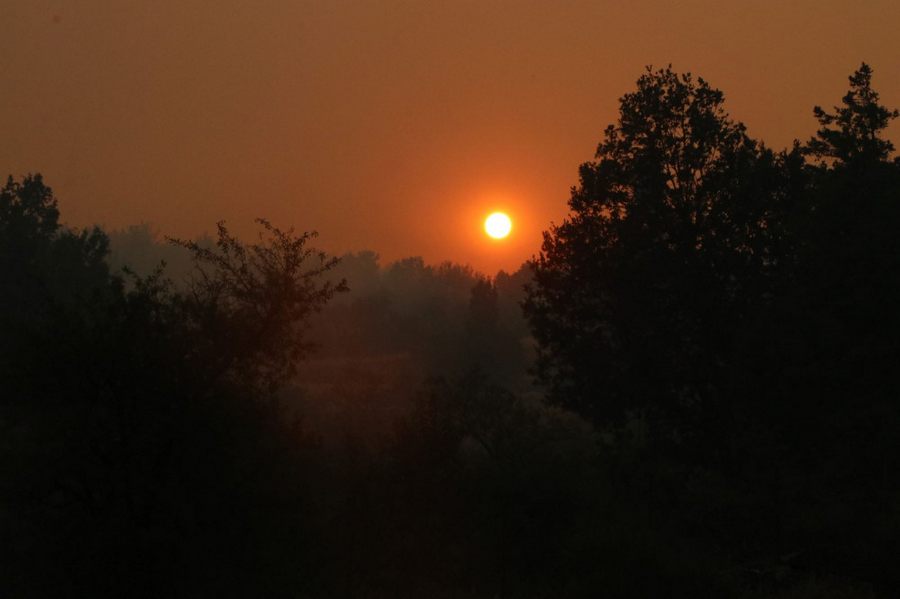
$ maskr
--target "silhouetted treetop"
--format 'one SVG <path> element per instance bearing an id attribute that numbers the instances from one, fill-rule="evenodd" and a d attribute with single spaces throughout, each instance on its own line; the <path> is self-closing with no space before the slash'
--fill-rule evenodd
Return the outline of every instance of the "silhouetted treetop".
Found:
<path id="1" fill-rule="evenodd" d="M 608 126 L 593 161 L 580 165 L 580 184 L 572 189 L 567 220 L 545 232 L 541 255 L 533 263 L 536 278 L 524 306 L 539 346 L 539 377 L 564 404 L 592 413 L 619 414 L 648 403 L 669 411 L 680 411 L 685 404 L 701 405 L 714 387 L 696 382 L 699 363 L 720 364 L 730 344 L 726 335 L 704 330 L 703 322 L 711 318 L 726 332 L 740 316 L 742 306 L 766 292 L 758 273 L 774 268 L 771 247 L 780 234 L 780 225 L 770 217 L 780 200 L 788 157 L 772 153 L 748 137 L 743 125 L 730 119 L 724 107 L 724 94 L 701 79 L 666 69 L 648 71 L 637 80 L 637 89 L 621 98 L 618 124 Z"/>
<path id="2" fill-rule="evenodd" d="M 834 106 L 834 113 L 829 113 L 819 106 L 814 107 L 814 114 L 821 127 L 808 144 L 808 153 L 821 160 L 831 160 L 843 164 L 886 160 L 894 150 L 893 144 L 881 136 L 892 120 L 900 115 L 896 109 L 891 109 L 879 104 L 879 94 L 871 87 L 873 71 L 869 65 L 864 63 L 849 77 L 850 89 L 842 100 L 842 106 Z"/>
<path id="3" fill-rule="evenodd" d="M 0 320 L 5 319 L 16 326 L 24 324 L 16 310 L 24 307 L 32 311 L 37 311 L 49 302 L 72 305 L 75 300 L 84 300 L 107 284 L 108 269 L 105 260 L 108 253 L 108 237 L 97 228 L 78 230 L 60 225 L 57 201 L 51 188 L 45 185 L 40 174 L 24 176 L 19 182 L 10 177 L 0 191 L 0 288 L 3 292 L 0 302 Z"/>
<path id="4" fill-rule="evenodd" d="M 11 175 L 0 192 L 0 225 L 3 229 L 3 237 L 15 235 L 49 236 L 57 232 L 58 226 L 59 210 L 51 188 L 44 185 L 42 175 L 27 175 L 21 182 L 15 181 Z"/>
<path id="5" fill-rule="evenodd" d="M 582 188 L 571 195 L 570 206 L 575 213 L 606 212 L 615 219 L 627 208 L 633 210 L 642 199 L 660 196 L 666 208 L 688 214 L 696 222 L 707 208 L 702 198 L 715 191 L 715 175 L 740 152 L 753 150 L 755 144 L 746 137 L 743 125 L 730 120 L 723 106 L 724 95 L 701 78 L 695 79 L 689 74 L 678 74 L 667 68 L 654 71 L 649 68 L 637 81 L 637 90 L 621 97 L 619 123 L 607 127 L 596 154 L 596 161 L 581 166 Z"/>

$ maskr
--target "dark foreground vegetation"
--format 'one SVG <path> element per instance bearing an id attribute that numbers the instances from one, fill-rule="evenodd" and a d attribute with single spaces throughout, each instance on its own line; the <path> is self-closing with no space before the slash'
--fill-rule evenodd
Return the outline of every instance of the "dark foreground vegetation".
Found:
<path id="1" fill-rule="evenodd" d="M 777 153 L 754 140 L 723 111 L 723 95 L 703 81 L 665 69 L 643 75 L 572 191 L 569 219 L 547 231 L 541 253 L 524 270 L 488 279 L 454 264 L 430 267 L 415 258 L 384 266 L 369 252 L 334 260 L 312 248 L 313 235 L 280 230 L 261 220 L 259 241 L 245 244 L 220 225 L 216 238 L 194 241 L 156 239 L 146 227 L 111 233 L 63 227 L 53 195 L 39 175 L 9 180 L 0 192 L 0 588 L 3 597 L 892 597 L 900 587 L 900 379 L 896 373 L 900 335 L 900 165 L 883 133 L 897 113 L 881 106 L 864 64 L 835 111 L 814 109 L 821 128 L 812 140 Z"/>

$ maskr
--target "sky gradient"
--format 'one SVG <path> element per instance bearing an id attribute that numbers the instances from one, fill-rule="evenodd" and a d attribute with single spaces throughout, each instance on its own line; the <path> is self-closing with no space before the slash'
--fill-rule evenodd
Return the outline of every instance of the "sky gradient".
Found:
<path id="1" fill-rule="evenodd" d="M 725 92 L 728 111 L 772 147 L 781 148 L 814 132 L 813 105 L 835 105 L 847 88 L 847 76 L 864 60 L 875 68 L 874 85 L 888 106 L 900 106 L 900 4 L 894 0 L 766 2 L 435 2 L 254 0 L 122 2 L 118 0 L 0 0 L 0 73 L 4 89 L 0 97 L 0 172 L 16 175 L 40 171 L 59 197 L 64 220 L 77 227 L 96 223 L 112 229 L 147 221 L 163 234 L 187 237 L 209 232 L 221 218 L 240 234 L 252 231 L 252 219 L 261 215 L 279 226 L 319 230 L 321 247 L 333 252 L 373 249 L 386 260 L 421 254 L 429 263 L 449 259 L 491 273 L 515 268 L 539 249 L 541 229 L 563 217 L 579 163 L 591 159 L 604 127 L 615 120 L 618 98 L 630 90 L 646 65 L 666 66 L 700 75 Z M 513 235 L 501 242 L 488 239 L 481 221 L 492 210 L 506 210 L 514 220 Z"/>

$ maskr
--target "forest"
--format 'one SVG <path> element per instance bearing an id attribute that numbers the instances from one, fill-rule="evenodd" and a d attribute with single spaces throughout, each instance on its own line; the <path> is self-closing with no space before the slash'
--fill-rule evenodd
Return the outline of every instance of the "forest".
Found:
<path id="1" fill-rule="evenodd" d="M 174 239 L 145 224 L 109 231 L 67 226 L 53 191 L 40 173 L 9 177 L 0 192 L 0 593 L 4 597 L 579 598 L 583 597 L 894 598 L 900 585 L 900 392 L 900 164 L 886 131 L 899 112 L 880 103 L 870 66 L 862 64 L 833 108 L 811 107 L 819 131 L 785 150 L 771 149 L 727 113 L 723 92 L 692 74 L 648 68 L 619 102 L 619 119 L 605 129 L 594 158 L 580 165 L 564 222 L 547 225 L 542 245 L 520 270 L 487 275 L 455 262 L 431 265 L 416 257 L 384 263 L 373 250 L 332 256 L 317 249 L 317 234 L 258 219 L 258 238 L 242 239 L 220 221 L 211 237 Z"/>

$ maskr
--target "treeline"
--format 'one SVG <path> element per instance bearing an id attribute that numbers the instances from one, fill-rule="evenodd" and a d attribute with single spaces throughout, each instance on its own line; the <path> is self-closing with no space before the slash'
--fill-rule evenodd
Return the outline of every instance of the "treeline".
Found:
<path id="1" fill-rule="evenodd" d="M 486 277 L 460 265 L 429 266 L 414 258 L 383 265 L 369 251 L 334 259 L 313 248 L 314 234 L 284 231 L 260 220 L 260 241 L 245 244 L 220 225 L 215 236 L 195 241 L 159 239 L 145 226 L 109 233 L 62 226 L 55 197 L 39 175 L 9 180 L 0 191 L 0 565 L 0 592 L 9 597 L 116 596 L 441 597 L 888 597 L 900 587 L 894 562 L 900 551 L 899 411 L 896 364 L 900 289 L 900 165 L 883 133 L 897 113 L 881 106 L 865 64 L 850 78 L 850 90 L 833 112 L 814 109 L 821 128 L 813 139 L 777 153 L 752 138 L 724 110 L 722 93 L 690 75 L 649 70 L 621 101 L 620 120 L 607 129 L 594 161 L 582 165 L 567 220 L 547 231 L 541 253 L 519 272 Z"/>
<path id="2" fill-rule="evenodd" d="M 313 358 L 364 361 L 385 356 L 413 360 L 415 368 L 425 376 L 465 372 L 478 367 L 506 386 L 522 389 L 531 383 L 526 370 L 534 352 L 529 329 L 521 310 L 525 286 L 532 278 L 527 264 L 511 274 L 501 270 L 491 277 L 478 273 L 469 266 L 446 262 L 434 266 L 425 264 L 421 257 L 412 257 L 382 265 L 377 252 L 361 251 L 340 256 L 334 269 L 327 274 L 328 281 L 349 281 L 347 292 L 338 296 L 310 320 L 311 337 L 318 348 Z M 110 262 L 114 271 L 125 267 L 145 276 L 163 265 L 166 275 L 177 285 L 186 285 L 192 276 L 193 266 L 191 255 L 144 224 L 110 232 Z M 195 240 L 202 247 L 213 247 L 213 239 L 205 237 Z"/>
<path id="3" fill-rule="evenodd" d="M 424 383 L 433 377 L 457 377 L 477 371 L 504 388 L 525 394 L 534 393 L 529 368 L 535 353 L 534 342 L 520 307 L 530 278 L 530 270 L 525 264 L 512 275 L 502 271 L 489 278 L 468 266 L 445 262 L 432 267 L 416 256 L 383 265 L 375 252 L 365 251 L 342 255 L 325 277 L 334 284 L 347 280 L 349 288 L 309 318 L 307 335 L 315 347 L 289 383 L 279 391 L 280 401 L 303 416 L 305 423 L 327 443 L 350 437 L 359 443 L 380 444 L 393 435 L 397 419 L 409 412 Z M 189 285 L 194 267 L 191 254 L 143 224 L 110 232 L 110 262 L 114 271 L 128 268 L 146 276 L 164 264 L 166 273 L 176 287 Z M 214 247 L 214 241 L 207 236 L 195 240 L 201 247 Z"/>

